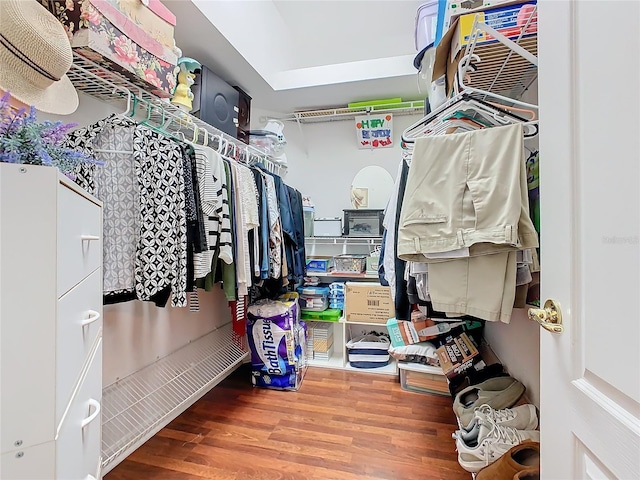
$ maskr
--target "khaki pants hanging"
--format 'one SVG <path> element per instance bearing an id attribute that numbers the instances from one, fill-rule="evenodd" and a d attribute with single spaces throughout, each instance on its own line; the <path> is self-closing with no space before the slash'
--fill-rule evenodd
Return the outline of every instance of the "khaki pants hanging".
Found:
<path id="1" fill-rule="evenodd" d="M 458 134 L 419 138 L 416 142 L 403 203 L 398 234 L 398 257 L 404 260 L 420 262 L 426 261 L 424 254 L 448 252 L 471 246 L 469 255 L 474 256 L 538 246 L 537 234 L 529 216 L 525 164 L 523 154 L 523 125 L 516 124 Z"/>
<path id="2" fill-rule="evenodd" d="M 509 324 L 514 303 L 516 287 L 517 253 L 509 252 L 478 256 L 429 264 L 429 292 L 433 307 L 437 311 L 471 315 L 475 317 L 490 321 L 501 321 Z"/>

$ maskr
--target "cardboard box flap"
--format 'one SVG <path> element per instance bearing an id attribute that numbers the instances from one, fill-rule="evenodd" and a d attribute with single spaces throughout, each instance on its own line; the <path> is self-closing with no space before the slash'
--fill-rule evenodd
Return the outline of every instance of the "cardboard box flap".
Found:
<path id="1" fill-rule="evenodd" d="M 432 74 L 432 81 L 434 81 L 446 74 L 449 62 L 449 58 L 451 43 L 457 27 L 458 20 L 459 19 L 452 20 L 450 27 L 442 38 L 436 49 L 434 64 Z"/>

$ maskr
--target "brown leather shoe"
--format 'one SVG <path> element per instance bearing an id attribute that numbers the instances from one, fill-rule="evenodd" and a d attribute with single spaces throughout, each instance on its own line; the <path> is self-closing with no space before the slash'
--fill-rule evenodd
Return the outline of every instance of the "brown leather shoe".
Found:
<path id="1" fill-rule="evenodd" d="M 475 480 L 513 480 L 520 477 L 515 476 L 522 472 L 539 472 L 540 456 L 540 444 L 537 442 L 532 442 L 526 441 L 513 447 L 492 464 L 479 471 Z M 521 477 L 524 479 L 530 480 L 529 477 Z"/>
<path id="2" fill-rule="evenodd" d="M 540 480 L 540 470 L 536 468 L 537 469 L 528 469 L 517 473 L 513 478 L 513 480 Z"/>

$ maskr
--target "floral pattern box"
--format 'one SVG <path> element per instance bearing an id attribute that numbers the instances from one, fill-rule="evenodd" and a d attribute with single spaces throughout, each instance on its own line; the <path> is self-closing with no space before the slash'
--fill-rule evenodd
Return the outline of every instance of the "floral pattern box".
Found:
<path id="1" fill-rule="evenodd" d="M 76 1 L 70 0 L 40 0 L 62 23 L 69 37 L 75 52 L 107 69 L 122 74 L 142 89 L 162 98 L 167 98 L 172 95 L 175 88 L 178 70 L 177 63 L 177 55 L 145 32 L 133 22 L 124 23 L 121 30 L 113 23 L 89 0 Z"/>

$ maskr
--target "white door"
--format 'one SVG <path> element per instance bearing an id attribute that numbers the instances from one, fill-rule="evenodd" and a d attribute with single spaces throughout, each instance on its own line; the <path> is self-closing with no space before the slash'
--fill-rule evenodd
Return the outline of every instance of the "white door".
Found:
<path id="1" fill-rule="evenodd" d="M 539 4 L 539 75 L 541 178 L 541 299 L 556 299 L 561 307 L 565 332 L 557 335 L 541 329 L 541 420 L 542 478 L 546 480 L 597 479 L 640 479 L 640 259 L 639 250 L 640 198 L 640 5 L 638 1 L 564 1 L 542 0 Z"/>

